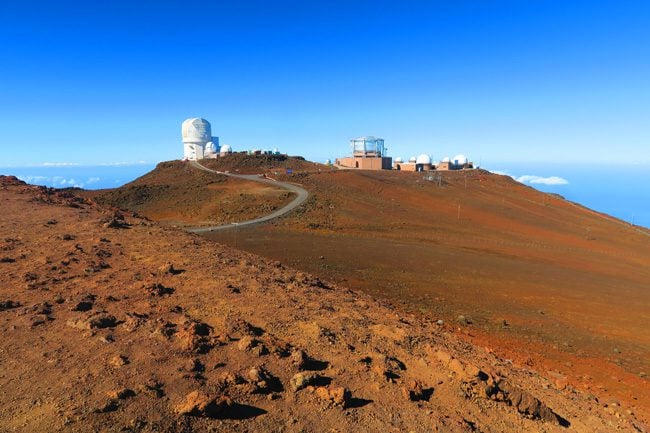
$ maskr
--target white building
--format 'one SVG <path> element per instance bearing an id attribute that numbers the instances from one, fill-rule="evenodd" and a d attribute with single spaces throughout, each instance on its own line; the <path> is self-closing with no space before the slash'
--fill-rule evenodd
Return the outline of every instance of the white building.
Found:
<path id="1" fill-rule="evenodd" d="M 184 159 L 193 160 L 203 159 L 207 157 L 215 157 L 219 152 L 219 138 L 212 135 L 210 123 L 206 120 L 201 118 L 188 118 L 182 124 L 182 137 L 184 152 Z"/>

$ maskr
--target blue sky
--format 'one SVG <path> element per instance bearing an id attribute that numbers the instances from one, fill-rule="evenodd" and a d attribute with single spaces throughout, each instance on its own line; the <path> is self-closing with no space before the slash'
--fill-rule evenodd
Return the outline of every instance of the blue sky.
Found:
<path id="1" fill-rule="evenodd" d="M 102 164 L 175 159 L 181 157 L 180 124 L 185 117 L 202 116 L 213 124 L 213 133 L 237 150 L 277 147 L 286 152 L 320 160 L 346 154 L 350 137 L 364 135 L 384 136 L 390 155 L 406 157 L 425 152 L 437 158 L 462 152 L 486 165 L 504 162 L 650 162 L 650 1 L 498 1 L 335 1 L 219 2 L 137 1 L 35 3 L 28 0 L 0 4 L 0 167 L 50 163 Z"/>

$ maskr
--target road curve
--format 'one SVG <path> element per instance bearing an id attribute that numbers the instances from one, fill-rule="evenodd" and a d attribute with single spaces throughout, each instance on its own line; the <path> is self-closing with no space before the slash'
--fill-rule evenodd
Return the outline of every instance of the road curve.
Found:
<path id="1" fill-rule="evenodd" d="M 198 169 L 235 178 L 263 183 L 279 187 L 295 193 L 297 197 L 282 208 L 262 217 L 250 220 L 240 222 L 214 226 L 191 228 L 185 230 L 195 233 L 202 233 L 253 225 L 263 223 L 279 217 L 293 210 L 305 201 L 309 195 L 308 191 L 299 186 L 290 183 L 271 180 L 257 175 L 245 175 L 228 173 L 210 169 L 202 165 L 197 161 L 188 162 L 194 167 Z"/>

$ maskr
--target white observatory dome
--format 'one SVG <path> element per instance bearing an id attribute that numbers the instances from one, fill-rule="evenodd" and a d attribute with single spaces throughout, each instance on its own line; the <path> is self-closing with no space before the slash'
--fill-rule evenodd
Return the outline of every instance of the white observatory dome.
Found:
<path id="1" fill-rule="evenodd" d="M 454 165 L 463 165 L 467 163 L 467 159 L 465 155 L 459 154 L 453 158 Z"/>
<path id="2" fill-rule="evenodd" d="M 231 145 L 225 144 L 220 148 L 220 153 L 224 154 L 225 153 L 231 153 L 232 151 Z"/>
<path id="3" fill-rule="evenodd" d="M 450 158 L 447 156 L 445 156 L 442 160 L 441 162 L 450 162 Z"/>
<path id="4" fill-rule="evenodd" d="M 414 156 L 412 156 L 409 160 L 409 162 L 414 163 L 416 163 L 417 158 Z"/>
<path id="5" fill-rule="evenodd" d="M 403 163 L 403 159 L 401 157 L 397 157 L 396 159 L 395 157 L 395 162 L 398 163 Z"/>
<path id="6" fill-rule="evenodd" d="M 431 164 L 431 157 L 425 154 L 422 154 L 418 156 L 416 160 L 416 164 Z"/>
<path id="7" fill-rule="evenodd" d="M 215 154 L 217 150 L 214 142 L 210 141 L 205 146 L 205 154 Z"/>
<path id="8" fill-rule="evenodd" d="M 206 120 L 201 118 L 188 118 L 182 124 L 182 132 L 183 142 L 192 143 L 202 143 L 204 144 L 212 140 L 211 127 L 210 123 Z"/>

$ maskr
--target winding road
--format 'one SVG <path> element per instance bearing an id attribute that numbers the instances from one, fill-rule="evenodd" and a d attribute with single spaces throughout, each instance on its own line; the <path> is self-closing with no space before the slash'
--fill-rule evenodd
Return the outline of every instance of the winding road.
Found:
<path id="1" fill-rule="evenodd" d="M 307 199 L 309 195 L 308 191 L 301 187 L 290 183 L 277 181 L 265 178 L 258 175 L 245 175 L 228 173 L 210 169 L 202 165 L 197 161 L 190 161 L 191 165 L 196 168 L 202 170 L 235 178 L 263 183 L 279 187 L 295 193 L 296 197 L 292 201 L 282 208 L 262 217 L 250 220 L 222 225 L 192 228 L 186 230 L 194 233 L 202 233 L 253 225 L 263 223 L 279 217 L 291 211 L 303 203 Z"/>

